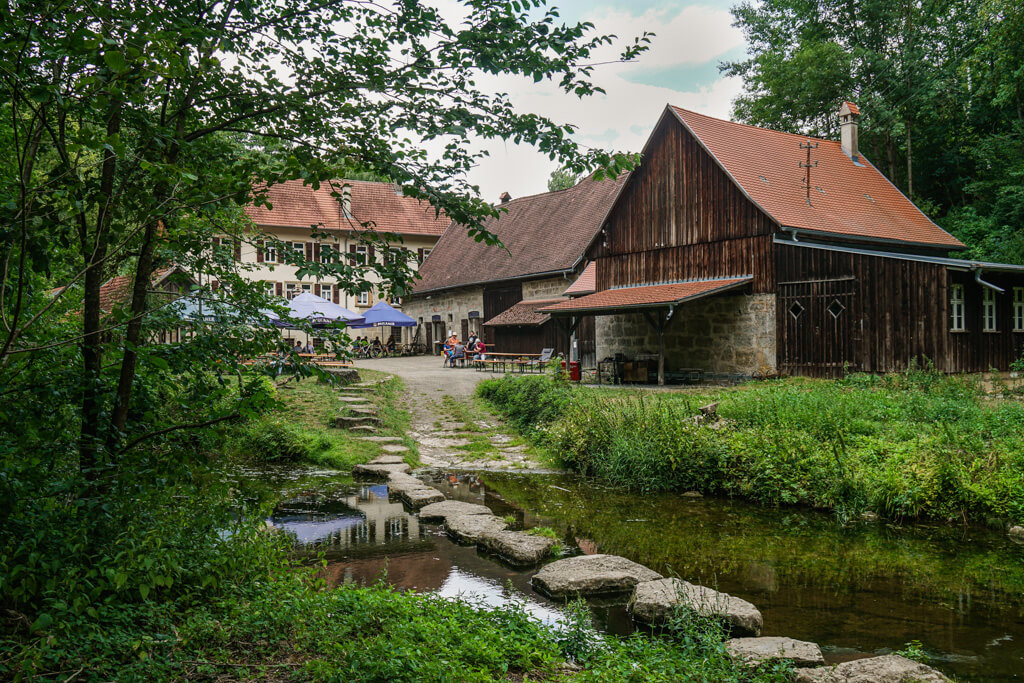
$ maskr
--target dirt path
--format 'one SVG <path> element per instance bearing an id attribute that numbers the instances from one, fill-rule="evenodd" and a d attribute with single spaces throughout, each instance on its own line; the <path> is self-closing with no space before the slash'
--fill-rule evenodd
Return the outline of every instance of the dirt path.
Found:
<path id="1" fill-rule="evenodd" d="M 417 441 L 421 461 L 426 466 L 448 468 L 525 471 L 546 470 L 521 439 L 509 433 L 502 421 L 482 408 L 473 399 L 477 383 L 491 375 L 470 369 L 441 368 L 441 358 L 432 356 L 421 356 L 388 359 L 370 359 L 357 361 L 357 366 L 390 373 L 401 377 L 408 391 L 406 405 L 412 416 L 410 435 Z"/>

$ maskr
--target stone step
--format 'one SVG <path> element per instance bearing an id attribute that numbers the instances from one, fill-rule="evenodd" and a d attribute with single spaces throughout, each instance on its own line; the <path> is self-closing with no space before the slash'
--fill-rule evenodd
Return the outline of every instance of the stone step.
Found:
<path id="1" fill-rule="evenodd" d="M 365 404 L 361 405 L 352 405 L 346 406 L 349 411 L 357 415 L 373 416 L 377 416 L 377 409 L 373 406 L 369 404 Z"/>
<path id="2" fill-rule="evenodd" d="M 524 532 L 501 530 L 502 531 L 486 532 L 480 535 L 477 541 L 478 547 L 497 555 L 509 563 L 520 566 L 535 565 L 550 555 L 553 547 L 557 543 L 556 539 L 543 536 L 529 534 Z"/>
<path id="3" fill-rule="evenodd" d="M 382 451 L 386 453 L 393 454 L 406 453 L 410 450 L 406 445 L 400 444 L 384 443 L 381 447 Z"/>
<path id="4" fill-rule="evenodd" d="M 338 428 L 351 428 L 359 426 L 368 426 L 380 424 L 380 420 L 378 417 L 369 415 L 361 415 L 359 416 L 339 416 L 335 418 L 334 426 Z"/>
<path id="5" fill-rule="evenodd" d="M 365 403 L 365 397 L 361 396 L 339 396 L 339 401 L 349 403 Z"/>
<path id="6" fill-rule="evenodd" d="M 752 603 L 707 587 L 693 584 L 676 578 L 645 581 L 637 585 L 630 606 L 634 619 L 648 624 L 659 625 L 665 623 L 675 606 L 682 605 L 690 608 L 702 615 L 720 619 L 729 629 L 731 634 L 737 636 L 759 636 L 763 622 L 762 615 Z"/>
<path id="7" fill-rule="evenodd" d="M 365 436 L 361 438 L 360 436 L 361 440 L 379 443 L 398 443 L 402 442 L 402 438 L 395 436 Z"/>
<path id="8" fill-rule="evenodd" d="M 572 599 L 578 596 L 594 596 L 627 593 L 640 583 L 663 578 L 660 574 L 642 565 L 617 556 L 598 554 L 563 559 L 544 566 L 530 581 L 534 589 L 554 599 Z"/>
<path id="9" fill-rule="evenodd" d="M 373 435 L 379 431 L 375 426 L 367 424 L 354 426 L 349 428 L 348 431 L 363 435 Z M 373 438 L 370 436 L 362 436 L 363 440 Z"/>
<path id="10" fill-rule="evenodd" d="M 369 464 L 374 465 L 381 465 L 400 464 L 404 462 L 404 460 L 401 456 L 393 455 L 382 455 L 375 458 L 370 461 Z"/>

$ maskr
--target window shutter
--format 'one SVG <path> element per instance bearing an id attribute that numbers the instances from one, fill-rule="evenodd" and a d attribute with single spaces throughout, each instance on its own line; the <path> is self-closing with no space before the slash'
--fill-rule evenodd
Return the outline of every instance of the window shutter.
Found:
<path id="1" fill-rule="evenodd" d="M 355 257 L 356 251 L 356 244 L 352 244 L 350 247 L 350 252 L 352 256 L 349 261 L 349 266 L 356 266 L 357 264 Z"/>
<path id="2" fill-rule="evenodd" d="M 234 242 L 234 259 L 237 263 L 241 261 L 241 257 L 242 247 L 241 240 L 236 239 Z"/>
<path id="3" fill-rule="evenodd" d="M 219 288 L 220 284 L 218 280 L 212 280 L 211 283 L 211 290 L 216 292 Z"/>
<path id="4" fill-rule="evenodd" d="M 261 263 L 264 262 L 264 242 L 261 240 L 257 242 L 257 246 L 256 257 L 257 263 Z"/>
<path id="5" fill-rule="evenodd" d="M 375 263 L 375 248 L 371 245 L 368 249 L 368 263 Z"/>
<path id="6" fill-rule="evenodd" d="M 275 295 L 279 297 L 283 295 L 283 286 L 281 282 L 276 282 L 275 285 Z"/>
<path id="7" fill-rule="evenodd" d="M 320 296 L 321 293 L 320 284 L 314 284 L 314 292 L 313 290 L 314 295 L 319 296 Z"/>
<path id="8" fill-rule="evenodd" d="M 424 249 L 419 247 L 418 252 L 418 263 L 422 264 L 424 260 Z"/>
<path id="9" fill-rule="evenodd" d="M 318 243 L 314 243 L 312 249 L 312 257 L 315 262 L 319 263 L 320 261 L 321 245 Z"/>
<path id="10" fill-rule="evenodd" d="M 305 242 L 305 255 L 307 260 L 313 260 L 313 244 L 310 242 Z"/>
<path id="11" fill-rule="evenodd" d="M 336 285 L 333 289 L 332 293 L 333 297 L 333 303 L 338 304 L 339 304 L 339 289 Z"/>

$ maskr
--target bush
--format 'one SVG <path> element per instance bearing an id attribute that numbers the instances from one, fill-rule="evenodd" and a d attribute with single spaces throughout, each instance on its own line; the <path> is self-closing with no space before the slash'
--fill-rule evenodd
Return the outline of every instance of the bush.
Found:
<path id="1" fill-rule="evenodd" d="M 290 423 L 279 417 L 268 417 L 241 426 L 233 437 L 231 449 L 235 454 L 261 462 L 293 462 L 314 460 L 316 456 L 331 448 L 330 438 L 322 432 L 312 430 Z"/>

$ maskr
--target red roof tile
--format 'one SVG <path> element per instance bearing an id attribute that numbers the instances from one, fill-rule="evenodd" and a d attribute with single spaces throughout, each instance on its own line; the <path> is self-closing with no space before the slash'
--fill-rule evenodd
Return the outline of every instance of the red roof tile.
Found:
<path id="1" fill-rule="evenodd" d="M 811 160 L 819 165 L 811 169 L 810 207 L 804 183 L 805 173 L 799 164 L 806 161 L 806 151 L 798 146 L 808 141 L 807 137 L 717 119 L 675 107 L 671 108 L 684 124 L 704 145 L 754 202 L 782 226 L 873 239 L 892 240 L 951 248 L 963 247 L 962 243 L 930 220 L 883 175 L 861 155 L 859 166 L 843 153 L 839 141 L 817 140 L 819 146 L 811 151 Z"/>
<path id="2" fill-rule="evenodd" d="M 563 296 L 578 296 L 592 293 L 596 291 L 596 262 L 590 262 L 585 268 L 576 281 L 563 292 Z"/>
<path id="3" fill-rule="evenodd" d="M 564 299 L 529 300 L 521 301 L 513 305 L 490 320 L 483 324 L 487 326 L 539 326 L 550 320 L 550 314 L 538 313 L 536 309 L 552 304 L 564 301 Z"/>
<path id="4" fill-rule="evenodd" d="M 115 305 L 128 302 L 131 298 L 132 276 L 115 276 L 100 286 L 100 310 L 104 312 L 110 312 Z M 169 266 L 155 271 L 151 278 L 151 286 L 154 288 L 161 284 L 166 278 L 177 271 L 186 272 L 178 266 Z"/>
<path id="5" fill-rule="evenodd" d="M 336 230 L 361 230 L 364 222 L 378 231 L 407 235 L 440 236 L 451 221 L 443 214 L 438 215 L 435 209 L 426 202 L 396 194 L 394 185 L 387 183 L 349 180 L 324 183 L 315 191 L 299 179 L 271 186 L 268 193 L 268 198 L 273 208 L 250 206 L 246 208 L 247 214 L 257 225 L 271 227 L 289 227 L 308 228 L 313 225 Z M 341 193 L 344 184 L 351 186 L 351 218 L 344 217 L 340 199 L 332 196 L 332 192 Z"/>
<path id="6" fill-rule="evenodd" d="M 489 246 L 468 236 L 464 226 L 452 224 L 445 232 L 419 270 L 421 278 L 413 288 L 416 293 L 493 281 L 516 279 L 544 273 L 555 273 L 570 270 L 580 261 L 584 251 L 596 234 L 624 179 L 624 175 L 618 179 L 594 180 L 586 178 L 573 188 L 514 199 L 500 206 L 508 211 L 486 222 L 486 229 L 497 235 L 505 247 Z"/>
<path id="7" fill-rule="evenodd" d="M 626 287 L 604 290 L 589 295 L 540 308 L 538 312 L 556 313 L 563 312 L 590 312 L 663 306 L 713 294 L 738 287 L 752 281 L 753 277 L 746 276 L 737 278 L 693 281 L 676 283 Z"/>

